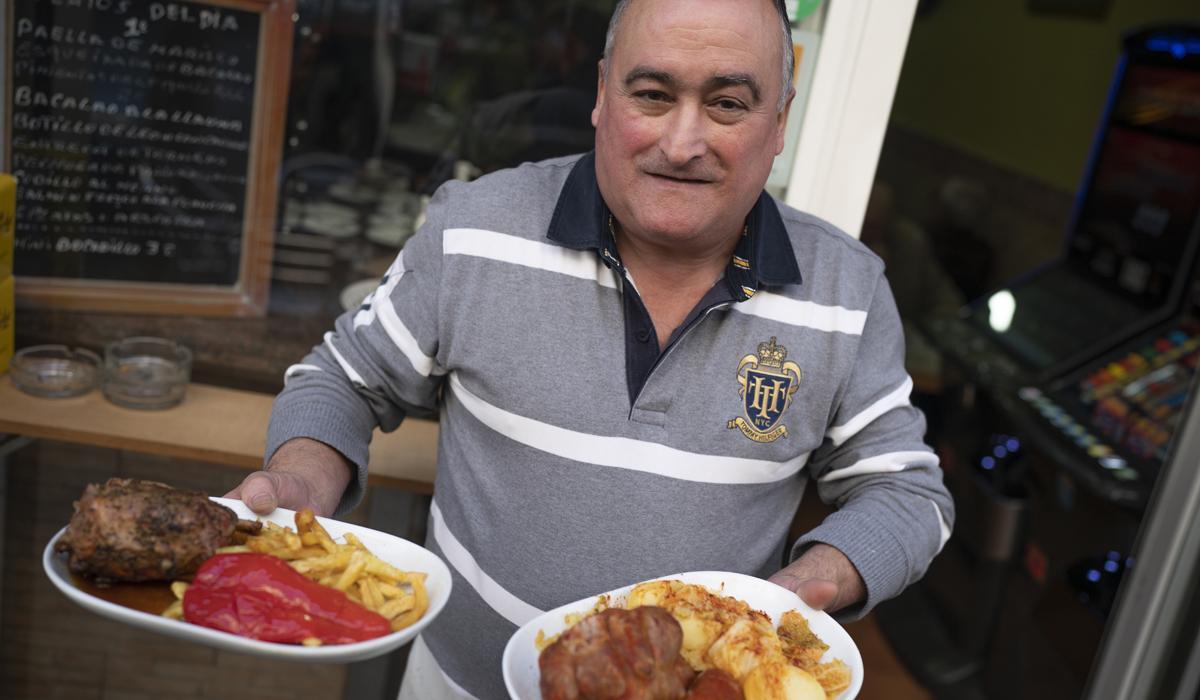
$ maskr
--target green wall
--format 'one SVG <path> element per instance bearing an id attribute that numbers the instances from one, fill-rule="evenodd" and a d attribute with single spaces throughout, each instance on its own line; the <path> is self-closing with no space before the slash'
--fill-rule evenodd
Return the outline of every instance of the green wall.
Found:
<path id="1" fill-rule="evenodd" d="M 938 0 L 929 13 L 915 20 L 894 103 L 892 118 L 898 125 L 950 144 L 972 154 L 1065 191 L 1075 191 L 1081 176 L 1119 54 L 1119 38 L 1126 29 L 1164 20 L 1200 22 L 1200 0 L 1112 0 L 1107 16 L 1099 20 L 1029 13 L 1026 0 Z"/>

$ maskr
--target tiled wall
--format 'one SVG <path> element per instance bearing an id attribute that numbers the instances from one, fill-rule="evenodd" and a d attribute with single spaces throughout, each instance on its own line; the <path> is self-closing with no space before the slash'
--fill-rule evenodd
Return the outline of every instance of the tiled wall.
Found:
<path id="1" fill-rule="evenodd" d="M 340 665 L 313 665 L 267 660 L 183 642 L 104 619 L 75 605 L 53 587 L 42 571 L 41 554 L 48 540 L 69 520 L 73 503 L 87 484 L 118 476 L 160 480 L 177 487 L 204 491 L 212 495 L 223 494 L 246 474 L 243 470 L 39 440 L 8 458 L 2 589 L 0 593 L 0 653 L 0 697 L 9 700 L 161 700 L 237 699 L 282 700 L 342 698 L 348 667 Z M 361 522 L 363 507 L 344 519 Z"/>

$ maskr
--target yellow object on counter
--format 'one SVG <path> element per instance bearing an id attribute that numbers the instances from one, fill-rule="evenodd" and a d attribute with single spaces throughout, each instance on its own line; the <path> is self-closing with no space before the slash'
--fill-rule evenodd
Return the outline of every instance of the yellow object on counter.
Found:
<path id="1" fill-rule="evenodd" d="M 13 274 L 13 257 L 15 228 L 16 182 L 11 175 L 0 173 L 0 279 Z"/>
<path id="2" fill-rule="evenodd" d="M 15 338 L 14 324 L 15 320 L 14 297 L 14 278 L 10 275 L 0 275 L 0 374 L 7 372 L 14 352 Z"/>

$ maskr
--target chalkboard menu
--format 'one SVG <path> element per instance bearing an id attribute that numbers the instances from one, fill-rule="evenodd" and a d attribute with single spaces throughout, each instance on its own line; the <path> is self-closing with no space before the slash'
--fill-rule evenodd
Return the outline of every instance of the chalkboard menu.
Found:
<path id="1" fill-rule="evenodd" d="M 7 49 L 5 166 L 18 180 L 14 271 L 18 279 L 18 301 L 69 308 L 203 314 L 255 314 L 264 311 L 270 268 L 270 246 L 290 58 L 293 0 L 228 0 L 224 2 L 150 2 L 130 0 L 12 0 L 4 38 Z"/>

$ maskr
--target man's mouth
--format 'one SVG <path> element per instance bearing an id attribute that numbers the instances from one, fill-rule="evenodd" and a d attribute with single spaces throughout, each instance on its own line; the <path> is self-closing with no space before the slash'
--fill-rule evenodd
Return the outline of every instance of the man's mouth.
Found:
<path id="1" fill-rule="evenodd" d="M 694 185 L 710 184 L 711 180 L 701 178 L 680 176 L 652 172 L 646 173 L 653 177 L 676 183 Z"/>

